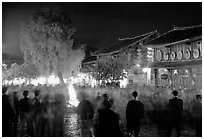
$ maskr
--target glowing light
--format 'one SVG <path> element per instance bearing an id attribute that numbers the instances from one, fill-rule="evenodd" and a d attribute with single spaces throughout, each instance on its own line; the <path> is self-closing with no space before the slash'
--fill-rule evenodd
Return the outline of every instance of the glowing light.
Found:
<path id="1" fill-rule="evenodd" d="M 48 85 L 49 84 L 55 85 L 60 83 L 60 81 L 58 77 L 56 77 L 53 73 L 50 77 L 49 75 L 48 81 Z"/>
<path id="2" fill-rule="evenodd" d="M 79 101 L 78 101 L 76 96 L 76 92 L 74 88 L 73 84 L 69 83 L 68 87 L 69 97 L 69 102 L 72 106 L 77 107 L 79 103 Z"/>
<path id="3" fill-rule="evenodd" d="M 176 70 L 174 70 L 173 74 L 178 74 L 178 71 Z"/>
<path id="4" fill-rule="evenodd" d="M 5 80 L 4 79 L 3 84 L 8 85 L 14 84 L 15 85 L 20 85 L 24 84 L 27 85 L 31 84 L 35 86 L 38 86 L 39 84 L 43 85 L 48 84 L 46 85 L 51 85 L 56 86 L 54 85 L 60 84 L 60 79 L 54 74 L 50 75 L 52 76 L 46 77 L 41 77 L 43 76 L 33 79 L 29 79 L 29 82 L 27 78 L 15 78 L 11 80 Z M 70 77 L 69 79 L 65 78 L 63 79 L 65 84 L 66 83 L 69 81 L 73 84 L 84 85 L 88 85 L 92 87 L 98 86 L 97 85 L 97 80 L 90 75 L 91 74 L 79 73 L 78 76 L 74 77 Z"/>
<path id="5" fill-rule="evenodd" d="M 147 74 L 146 75 L 147 84 L 151 84 L 151 68 L 143 68 L 142 71 Z"/>
<path id="6" fill-rule="evenodd" d="M 120 85 L 119 83 L 120 87 L 121 88 L 126 88 L 126 87 L 128 84 L 128 79 L 126 78 L 121 79 L 123 80 L 119 80 Z M 123 72 L 125 75 L 126 77 L 128 73 L 126 72 L 128 71 L 123 70 Z"/>
<path id="7" fill-rule="evenodd" d="M 141 70 L 145 73 L 149 71 L 150 70 L 152 69 L 149 68 L 144 68 Z"/>
<path id="8" fill-rule="evenodd" d="M 140 67 L 140 64 L 135 65 L 138 67 Z"/>
<path id="9" fill-rule="evenodd" d="M 41 84 L 45 84 L 46 82 L 46 78 L 42 77 L 39 77 L 37 80 L 38 83 Z"/>
<path id="10" fill-rule="evenodd" d="M 24 78 L 19 78 L 19 83 L 22 84 L 27 80 Z"/>
<path id="11" fill-rule="evenodd" d="M 13 83 L 14 85 L 18 85 L 19 83 L 18 79 L 16 78 L 14 78 Z"/>
<path id="12" fill-rule="evenodd" d="M 119 80 L 120 84 L 120 88 L 125 88 L 128 84 L 128 79 L 126 78 L 122 79 L 124 80 Z"/>

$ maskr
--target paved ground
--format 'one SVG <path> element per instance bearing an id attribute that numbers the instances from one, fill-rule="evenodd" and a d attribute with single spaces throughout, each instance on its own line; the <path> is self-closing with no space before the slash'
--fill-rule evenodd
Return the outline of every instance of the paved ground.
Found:
<path id="1" fill-rule="evenodd" d="M 81 131 L 79 121 L 77 114 L 73 113 L 65 115 L 64 122 L 65 132 L 65 136 L 68 137 L 80 137 L 81 135 Z M 157 137 L 159 136 L 158 133 L 156 126 L 157 125 L 151 124 L 150 123 L 148 124 L 142 125 L 141 128 L 140 137 Z M 193 130 L 189 127 L 183 127 L 181 132 L 181 136 L 184 137 L 195 137 L 195 134 Z M 18 136 L 20 136 L 20 126 L 18 129 Z M 173 131 L 172 136 L 176 136 L 175 133 L 175 131 Z M 161 136 L 164 135 L 163 133 Z M 25 136 L 27 136 L 26 133 Z"/>
<path id="2" fill-rule="evenodd" d="M 80 137 L 80 133 L 81 131 L 78 118 L 77 115 L 78 114 L 69 114 L 71 115 L 66 115 L 65 118 L 65 136 L 74 137 Z M 142 125 L 141 128 L 140 136 L 143 137 L 157 137 L 159 136 L 158 133 L 156 126 L 157 125 L 151 124 L 149 122 L 148 126 L 146 123 L 146 125 Z M 184 137 L 194 137 L 195 135 L 194 131 L 189 127 L 183 127 L 181 132 L 181 136 Z M 174 130 L 171 135 L 176 137 L 176 134 Z M 161 136 L 165 134 L 163 132 Z"/>

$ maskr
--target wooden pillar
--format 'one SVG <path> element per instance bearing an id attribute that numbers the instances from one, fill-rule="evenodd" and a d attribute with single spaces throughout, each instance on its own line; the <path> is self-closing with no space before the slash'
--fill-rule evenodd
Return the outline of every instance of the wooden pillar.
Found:
<path id="1" fill-rule="evenodd" d="M 155 87 L 158 87 L 158 69 L 154 69 L 155 79 Z"/>

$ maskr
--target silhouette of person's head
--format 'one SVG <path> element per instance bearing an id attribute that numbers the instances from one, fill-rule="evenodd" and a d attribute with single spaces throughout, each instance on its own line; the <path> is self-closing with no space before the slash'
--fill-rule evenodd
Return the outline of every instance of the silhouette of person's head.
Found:
<path id="1" fill-rule="evenodd" d="M 201 100 L 202 98 L 200 94 L 197 94 L 196 97 L 197 100 Z"/>
<path id="2" fill-rule="evenodd" d="M 132 95 L 135 99 L 138 95 L 138 92 L 136 91 L 135 90 L 132 94 Z"/>
<path id="3" fill-rule="evenodd" d="M 86 96 L 84 92 L 81 93 L 81 98 L 82 100 L 86 100 Z"/>
<path id="4" fill-rule="evenodd" d="M 29 93 L 26 89 L 23 93 L 23 96 L 26 97 L 27 97 Z"/>
<path id="5" fill-rule="evenodd" d="M 18 92 L 14 91 L 13 94 L 14 99 L 18 99 Z"/>
<path id="6" fill-rule="evenodd" d="M 13 92 L 14 96 L 17 96 L 18 92 L 15 91 Z"/>
<path id="7" fill-rule="evenodd" d="M 103 94 L 103 98 L 104 100 L 108 100 L 108 94 Z"/>
<path id="8" fill-rule="evenodd" d="M 40 90 L 36 90 L 34 91 L 35 97 L 39 96 L 40 92 Z"/>
<path id="9" fill-rule="evenodd" d="M 109 102 L 113 105 L 114 103 L 114 99 L 112 98 L 108 100 L 110 101 Z"/>
<path id="10" fill-rule="evenodd" d="M 175 97 L 178 96 L 178 91 L 174 90 L 172 93 Z"/>
<path id="11" fill-rule="evenodd" d="M 106 109 L 110 109 L 112 105 L 111 104 L 109 101 L 105 100 L 104 99 L 103 104 L 104 108 Z"/>
<path id="12" fill-rule="evenodd" d="M 2 89 L 2 93 L 5 94 L 7 90 L 7 87 L 3 87 Z"/>

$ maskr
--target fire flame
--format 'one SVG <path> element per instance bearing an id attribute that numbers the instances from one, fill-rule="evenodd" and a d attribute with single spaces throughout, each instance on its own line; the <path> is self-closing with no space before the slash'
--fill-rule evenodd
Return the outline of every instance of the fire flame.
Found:
<path id="1" fill-rule="evenodd" d="M 76 91 L 73 85 L 74 84 L 69 83 L 68 87 L 69 99 L 69 104 L 73 105 L 71 106 L 77 107 L 79 103 L 79 102 L 76 96 Z"/>

